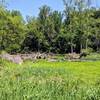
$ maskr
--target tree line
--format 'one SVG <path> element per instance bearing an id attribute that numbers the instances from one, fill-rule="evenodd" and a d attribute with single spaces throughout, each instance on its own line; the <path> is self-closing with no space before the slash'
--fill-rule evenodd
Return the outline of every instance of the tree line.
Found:
<path id="1" fill-rule="evenodd" d="M 90 0 L 85 0 L 87 1 L 81 0 L 74 0 L 69 0 L 68 2 L 65 0 L 63 0 L 65 7 L 64 11 L 62 12 L 52 10 L 49 6 L 45 5 L 41 7 L 40 6 L 40 11 L 38 15 L 38 17 L 33 17 L 27 16 L 25 22 L 20 12 L 15 10 L 11 11 L 7 10 L 7 8 L 1 5 L 0 6 L 0 51 L 4 50 L 10 53 L 29 52 L 45 52 L 62 53 L 60 54 L 68 53 L 72 53 L 74 52 L 79 53 L 85 50 L 86 51 L 90 51 L 99 52 L 100 50 L 100 9 L 98 9 L 94 7 L 90 7 Z"/>

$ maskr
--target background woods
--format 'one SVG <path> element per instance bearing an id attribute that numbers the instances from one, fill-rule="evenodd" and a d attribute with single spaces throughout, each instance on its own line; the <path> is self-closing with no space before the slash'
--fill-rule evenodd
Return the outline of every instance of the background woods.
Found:
<path id="1" fill-rule="evenodd" d="M 91 6 L 91 1 L 89 0 L 63 0 L 65 7 L 64 11 L 62 12 L 57 11 L 53 11 L 51 8 L 46 5 L 42 6 L 38 15 L 38 17 L 33 17 L 27 16 L 26 19 L 27 19 L 25 22 L 20 12 L 15 10 L 11 11 L 7 10 L 6 6 L 4 1 L 0 3 L 0 49 L 1 51 L 4 50 L 11 53 L 24 52 L 28 52 L 37 51 L 44 52 L 63 53 L 72 53 L 74 52 L 79 53 L 83 51 L 83 50 L 90 51 L 99 51 L 100 47 L 100 9 L 99 9 L 92 7 Z"/>

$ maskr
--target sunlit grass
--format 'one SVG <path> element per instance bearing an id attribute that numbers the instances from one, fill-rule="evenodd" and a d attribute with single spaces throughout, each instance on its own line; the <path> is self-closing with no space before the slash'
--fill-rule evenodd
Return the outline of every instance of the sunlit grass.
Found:
<path id="1" fill-rule="evenodd" d="M 22 64 L 23 65 L 18 65 L 7 61 L 2 60 L 4 61 L 0 61 L 1 62 L 0 67 L 0 100 L 100 100 L 100 64 L 99 60 L 98 62 L 48 62 L 43 60 L 34 62 L 32 61 L 27 61 Z"/>

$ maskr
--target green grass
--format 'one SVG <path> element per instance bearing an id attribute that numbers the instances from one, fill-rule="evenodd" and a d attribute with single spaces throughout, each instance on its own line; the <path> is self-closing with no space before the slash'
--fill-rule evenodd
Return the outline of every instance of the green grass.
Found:
<path id="1" fill-rule="evenodd" d="M 22 64 L 23 65 L 18 65 L 8 62 L 9 61 L 0 60 L 0 100 L 100 100 L 100 61 L 96 62 L 52 62 L 42 61 L 44 60 L 34 62 L 30 61 L 27 61 Z"/>

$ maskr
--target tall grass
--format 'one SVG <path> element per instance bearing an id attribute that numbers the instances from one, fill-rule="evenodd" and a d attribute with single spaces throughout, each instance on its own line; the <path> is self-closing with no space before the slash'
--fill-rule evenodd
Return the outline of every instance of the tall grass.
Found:
<path id="1" fill-rule="evenodd" d="M 26 62 L 19 66 L 15 64 L 11 64 L 10 62 L 5 61 L 1 61 L 2 63 L 0 66 L 0 100 L 100 100 L 100 76 L 99 72 L 100 72 L 99 62 L 91 63 L 93 62 L 82 62 L 78 63 L 64 62 L 57 63 L 57 62 L 52 63 L 44 61 L 34 62 L 36 63 L 30 62 Z M 15 66 L 17 67 L 12 67 Z M 91 70 L 91 74 L 90 72 Z"/>

